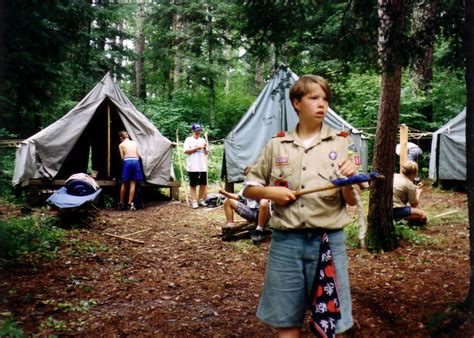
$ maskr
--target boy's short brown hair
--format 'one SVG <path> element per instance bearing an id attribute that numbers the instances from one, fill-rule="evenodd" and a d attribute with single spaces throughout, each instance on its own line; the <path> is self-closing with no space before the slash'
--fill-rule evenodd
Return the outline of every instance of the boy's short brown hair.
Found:
<path id="1" fill-rule="evenodd" d="M 128 133 L 125 131 L 123 130 L 119 132 L 119 137 L 120 139 L 124 139 L 129 137 Z"/>
<path id="2" fill-rule="evenodd" d="M 412 161 L 407 161 L 402 167 L 402 174 L 406 176 L 409 176 L 414 174 L 416 176 L 418 172 L 418 166 L 416 162 Z"/>
<path id="3" fill-rule="evenodd" d="M 331 92 L 330 87 L 327 80 L 321 76 L 308 74 L 302 76 L 294 83 L 292 85 L 289 93 L 292 104 L 295 99 L 300 100 L 305 95 L 310 92 L 315 84 L 318 84 L 326 94 L 326 100 L 329 102 L 331 98 Z"/>

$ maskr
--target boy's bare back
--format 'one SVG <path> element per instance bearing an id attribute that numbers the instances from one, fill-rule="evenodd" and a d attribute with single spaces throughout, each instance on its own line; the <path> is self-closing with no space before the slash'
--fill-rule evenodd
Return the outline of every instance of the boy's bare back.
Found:
<path id="1" fill-rule="evenodd" d="M 127 138 L 121 143 L 120 142 L 119 148 L 122 160 L 125 158 L 129 157 L 133 157 L 140 158 L 141 156 L 139 148 L 138 143 Z"/>

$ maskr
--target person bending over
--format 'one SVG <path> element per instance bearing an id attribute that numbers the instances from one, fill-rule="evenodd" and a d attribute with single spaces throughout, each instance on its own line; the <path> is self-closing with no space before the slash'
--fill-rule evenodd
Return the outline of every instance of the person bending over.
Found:
<path id="1" fill-rule="evenodd" d="M 143 179 L 143 176 L 140 164 L 141 155 L 139 146 L 137 142 L 130 140 L 128 133 L 125 131 L 119 131 L 119 137 L 120 141 L 119 148 L 121 158 L 123 162 L 122 169 L 122 182 L 120 192 L 120 197 L 119 210 L 125 210 L 124 201 L 127 188 L 129 187 L 129 192 L 127 209 L 132 211 L 136 209 L 133 202 L 135 195 L 136 186 L 137 182 Z"/>

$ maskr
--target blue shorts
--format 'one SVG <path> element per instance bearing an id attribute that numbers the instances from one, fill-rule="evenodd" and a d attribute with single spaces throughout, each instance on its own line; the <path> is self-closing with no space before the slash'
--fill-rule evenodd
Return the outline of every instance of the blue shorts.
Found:
<path id="1" fill-rule="evenodd" d="M 411 207 L 407 206 L 405 207 L 393 208 L 393 217 L 395 221 L 400 220 L 405 218 L 411 215 Z"/>
<path id="2" fill-rule="evenodd" d="M 140 161 L 136 158 L 126 158 L 123 160 L 122 173 L 122 182 L 128 182 L 132 180 L 137 181 L 139 181 L 143 179 L 142 170 L 141 171 Z"/>
<path id="3" fill-rule="evenodd" d="M 238 215 L 245 219 L 249 222 L 253 222 L 257 220 L 258 216 L 258 209 L 252 208 L 241 202 L 237 202 L 237 206 L 235 210 Z"/>
<path id="4" fill-rule="evenodd" d="M 322 230 L 279 231 L 273 230 L 266 271 L 264 285 L 257 312 L 257 317 L 262 321 L 276 328 L 301 327 L 304 321 L 306 311 L 311 305 L 311 297 L 319 254 L 319 249 Z M 352 304 L 350 292 L 346 246 L 346 236 L 343 230 L 327 231 L 334 261 L 338 285 L 338 293 L 342 318 L 336 322 L 336 333 L 344 332 L 353 326 L 352 311 Z"/>

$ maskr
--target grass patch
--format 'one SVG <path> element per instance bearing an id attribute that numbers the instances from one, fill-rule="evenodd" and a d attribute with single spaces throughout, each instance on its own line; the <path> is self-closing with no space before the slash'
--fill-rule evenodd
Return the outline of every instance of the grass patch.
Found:
<path id="1" fill-rule="evenodd" d="M 66 231 L 56 226 L 56 219 L 51 217 L 39 216 L 29 216 L 21 218 L 9 218 L 5 220 L 0 220 L 0 264 L 30 264 L 34 265 L 45 259 L 53 259 L 65 236 Z"/>

